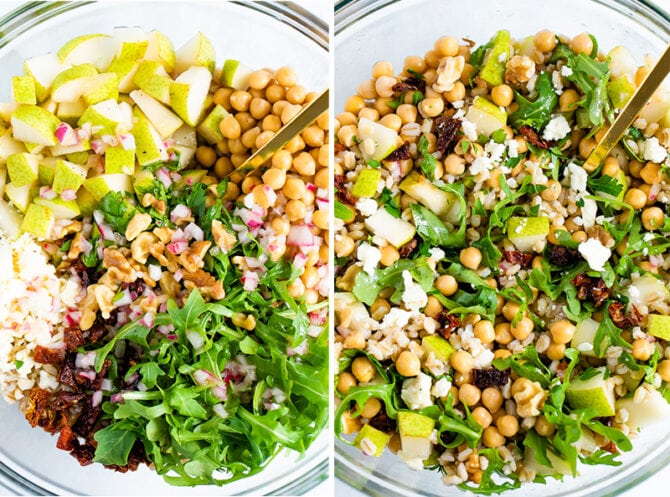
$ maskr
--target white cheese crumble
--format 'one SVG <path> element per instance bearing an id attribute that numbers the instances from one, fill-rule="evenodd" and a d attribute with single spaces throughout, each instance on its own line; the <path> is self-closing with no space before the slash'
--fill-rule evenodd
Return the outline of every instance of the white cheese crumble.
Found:
<path id="1" fill-rule="evenodd" d="M 588 174 L 583 167 L 573 163 L 569 163 L 567 169 L 566 174 L 569 178 L 571 187 L 575 192 L 582 193 L 586 193 Z"/>
<path id="2" fill-rule="evenodd" d="M 570 133 L 571 129 L 569 124 L 564 116 L 559 114 L 553 117 L 546 126 L 543 132 L 543 138 L 550 141 L 557 140 L 561 140 Z"/>
<path id="3" fill-rule="evenodd" d="M 561 67 L 561 75 L 565 77 L 568 77 L 572 75 L 573 73 L 572 69 L 569 67 L 565 65 Z"/>
<path id="4" fill-rule="evenodd" d="M 431 395 L 438 398 L 443 398 L 448 395 L 452 385 L 450 381 L 443 377 L 437 380 L 433 386 L 431 390 Z"/>
<path id="5" fill-rule="evenodd" d="M 368 274 L 372 276 L 375 270 L 381 259 L 381 254 L 380 250 L 367 243 L 362 243 L 357 250 L 357 259 L 363 263 L 363 270 Z"/>
<path id="6" fill-rule="evenodd" d="M 377 210 L 378 206 L 376 200 L 369 198 L 360 198 L 356 203 L 356 209 L 360 212 L 363 217 L 368 217 L 374 214 Z"/>
<path id="7" fill-rule="evenodd" d="M 432 384 L 431 377 L 423 373 L 419 373 L 417 377 L 408 379 L 404 381 L 402 386 L 401 397 L 403 400 L 411 410 L 416 410 L 431 406 L 432 402 L 430 393 Z"/>
<path id="8" fill-rule="evenodd" d="M 584 228 L 588 229 L 594 226 L 596 221 L 597 209 L 597 205 L 596 201 L 589 199 L 583 198 L 583 206 L 581 207 L 582 219 Z"/>
<path id="9" fill-rule="evenodd" d="M 404 291 L 401 298 L 402 301 L 409 310 L 418 311 L 427 305 L 428 297 L 419 284 L 414 282 L 409 270 L 404 270 L 402 274 L 404 285 Z"/>
<path id="10" fill-rule="evenodd" d="M 598 271 L 604 271 L 604 264 L 608 261 L 611 256 L 611 250 L 603 245 L 598 239 L 591 238 L 579 244 L 578 250 L 587 262 L 591 270 Z"/>
<path id="11" fill-rule="evenodd" d="M 439 262 L 444 259 L 446 255 L 444 251 L 439 248 L 435 247 L 430 249 L 429 250 L 429 255 L 430 255 L 429 259 L 436 262 Z"/>
<path id="12" fill-rule="evenodd" d="M 413 313 L 394 307 L 384 316 L 383 320 L 380 325 L 381 329 L 386 330 L 401 329 L 405 327 L 408 323 Z"/>
<path id="13" fill-rule="evenodd" d="M 463 118 L 461 122 L 462 129 L 467 138 L 472 141 L 476 141 L 478 137 L 476 124 L 473 122 Z"/>
<path id="14" fill-rule="evenodd" d="M 665 161 L 668 155 L 668 152 L 660 143 L 657 137 L 652 137 L 645 140 L 643 145 L 644 157 L 645 160 L 654 162 L 655 163 L 661 163 Z"/>

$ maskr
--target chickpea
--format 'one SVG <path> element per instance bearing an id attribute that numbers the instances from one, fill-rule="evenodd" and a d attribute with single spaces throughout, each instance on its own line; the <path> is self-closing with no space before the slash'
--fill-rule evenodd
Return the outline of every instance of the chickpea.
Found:
<path id="1" fill-rule="evenodd" d="M 370 315 L 376 320 L 381 320 L 390 310 L 390 303 L 386 299 L 382 298 L 377 298 L 373 303 L 370 309 Z"/>
<path id="2" fill-rule="evenodd" d="M 284 185 L 286 181 L 286 172 L 282 169 L 272 167 L 264 172 L 262 178 L 264 184 L 271 187 L 273 190 L 277 190 L 281 189 Z"/>
<path id="3" fill-rule="evenodd" d="M 408 56 L 404 59 L 404 72 L 409 73 L 410 70 L 420 73 L 424 73 L 426 70 L 426 63 L 424 59 L 419 56 L 414 55 Z"/>
<path id="4" fill-rule="evenodd" d="M 382 76 L 393 76 L 394 72 L 393 66 L 390 62 L 386 61 L 380 61 L 375 63 L 372 70 L 372 77 L 376 79 Z"/>
<path id="5" fill-rule="evenodd" d="M 494 329 L 495 329 L 495 341 L 502 345 L 506 345 L 512 342 L 513 338 L 510 330 L 511 326 L 510 323 L 503 322 L 496 325 Z"/>
<path id="6" fill-rule="evenodd" d="M 559 108 L 561 112 L 567 112 L 571 111 L 576 110 L 577 104 L 581 99 L 580 95 L 576 90 L 572 89 L 567 89 L 560 95 L 559 100 Z"/>
<path id="7" fill-rule="evenodd" d="M 473 409 L 471 414 L 474 420 L 484 429 L 491 425 L 493 419 L 490 412 L 484 407 L 480 406 Z"/>
<path id="8" fill-rule="evenodd" d="M 483 430 L 482 441 L 487 448 L 493 448 L 498 447 L 504 444 L 505 440 L 504 436 L 500 432 L 497 427 L 490 426 Z"/>
<path id="9" fill-rule="evenodd" d="M 541 415 L 536 418 L 535 426 L 534 427 L 538 434 L 545 437 L 550 437 L 555 431 L 555 426 L 548 421 L 544 415 Z"/>
<path id="10" fill-rule="evenodd" d="M 496 86 L 492 88 L 491 93 L 491 97 L 494 103 L 499 106 L 503 107 L 507 107 L 512 103 L 514 96 L 513 91 L 511 87 L 505 84 L 501 84 Z"/>
<path id="11" fill-rule="evenodd" d="M 305 152 L 302 152 L 296 156 L 293 161 L 293 167 L 300 175 L 305 176 L 314 176 L 316 169 L 316 164 L 313 157 L 309 153 Z"/>
<path id="12" fill-rule="evenodd" d="M 470 384 L 463 384 L 459 390 L 459 401 L 465 405 L 469 407 L 476 405 L 480 400 L 481 396 L 481 392 L 479 388 L 474 385 Z"/>
<path id="13" fill-rule="evenodd" d="M 551 31 L 547 30 L 543 30 L 538 32 L 535 36 L 534 41 L 534 45 L 537 50 L 541 52 L 549 52 L 553 51 L 557 44 L 556 35 Z"/>
<path id="14" fill-rule="evenodd" d="M 555 361 L 560 360 L 564 357 L 566 348 L 565 344 L 551 343 L 545 352 L 545 354 L 550 360 Z"/>
<path id="15" fill-rule="evenodd" d="M 582 243 L 588 239 L 588 236 L 586 232 L 582 230 L 578 230 L 572 234 L 572 240 L 578 243 Z"/>
<path id="16" fill-rule="evenodd" d="M 224 138 L 235 140 L 239 138 L 241 134 L 241 127 L 239 121 L 232 115 L 227 115 L 219 124 L 219 128 Z"/>
<path id="17" fill-rule="evenodd" d="M 312 221 L 316 227 L 323 230 L 327 230 L 329 227 L 329 214 L 327 210 L 318 210 L 313 213 Z"/>
<path id="18" fill-rule="evenodd" d="M 508 415 L 504 415 L 496 420 L 496 426 L 499 430 L 500 434 L 506 437 L 513 437 L 518 433 L 519 429 L 519 424 L 518 420 L 516 416 Z"/>
<path id="19" fill-rule="evenodd" d="M 560 344 L 566 344 L 570 342 L 574 336 L 576 330 L 576 326 L 568 320 L 563 319 L 553 322 L 549 327 L 549 332 L 551 335 L 553 342 Z"/>
<path id="20" fill-rule="evenodd" d="M 396 111 L 396 115 L 401 118 L 402 124 L 412 123 L 416 122 L 417 116 L 417 108 L 410 104 L 402 104 L 397 107 Z"/>
<path id="21" fill-rule="evenodd" d="M 579 143 L 579 153 L 582 158 L 586 159 L 596 147 L 596 142 L 594 138 L 583 138 Z"/>
<path id="22" fill-rule="evenodd" d="M 649 360 L 654 350 L 654 346 L 655 345 L 643 338 L 640 338 L 633 341 L 632 346 L 632 354 L 634 358 L 641 361 L 645 361 Z"/>
<path id="23" fill-rule="evenodd" d="M 431 295 L 427 298 L 427 303 L 423 311 L 425 315 L 432 318 L 436 318 L 443 310 L 443 306 L 438 299 Z"/>
<path id="24" fill-rule="evenodd" d="M 633 209 L 638 210 L 642 209 L 646 205 L 647 199 L 647 195 L 641 190 L 637 188 L 630 188 L 626 193 L 624 197 L 624 201 L 630 205 Z"/>
<path id="25" fill-rule="evenodd" d="M 559 243 L 558 238 L 556 233 L 559 231 L 563 231 L 567 232 L 567 228 L 565 226 L 561 226 L 551 225 L 549 234 L 547 237 L 547 241 L 554 245 L 559 245 Z"/>
<path id="26" fill-rule="evenodd" d="M 423 117 L 428 118 L 436 117 L 442 113 L 444 109 L 444 100 L 440 97 L 435 97 L 433 98 L 424 98 L 419 104 L 419 111 Z"/>
<path id="27" fill-rule="evenodd" d="M 473 384 L 473 374 L 471 370 L 467 373 L 463 373 L 457 372 L 454 376 L 453 383 L 460 388 L 462 386 L 466 384 Z"/>
<path id="28" fill-rule="evenodd" d="M 339 257 L 346 257 L 352 254 L 356 245 L 354 241 L 351 237 L 344 235 L 335 238 L 334 245 L 335 254 Z"/>
<path id="29" fill-rule="evenodd" d="M 245 91 L 239 90 L 235 90 L 230 96 L 230 103 L 233 109 L 239 112 L 246 112 L 248 109 L 252 98 L 251 94 Z"/>
<path id="30" fill-rule="evenodd" d="M 663 178 L 663 176 L 660 165 L 652 162 L 647 162 L 641 170 L 639 174 L 641 179 L 648 185 L 652 185 L 661 182 Z"/>
<path id="31" fill-rule="evenodd" d="M 459 350 L 450 355 L 450 362 L 453 368 L 457 371 L 461 373 L 466 374 L 470 372 L 474 366 L 474 360 L 472 356 L 469 352 L 463 350 Z"/>
<path id="32" fill-rule="evenodd" d="M 495 339 L 495 331 L 494 326 L 492 322 L 487 320 L 481 320 L 474 325 L 474 330 L 473 330 L 475 337 L 479 339 L 483 344 L 487 344 L 492 343 Z"/>
<path id="33" fill-rule="evenodd" d="M 508 357 L 512 355 L 511 351 L 507 349 L 498 349 L 494 351 L 494 359 L 503 359 Z"/>
<path id="34" fill-rule="evenodd" d="M 380 400 L 374 397 L 371 397 L 367 399 L 360 415 L 366 418 L 371 418 L 377 415 L 381 410 L 382 406 Z"/>
<path id="35" fill-rule="evenodd" d="M 469 248 L 462 249 L 459 255 L 459 259 L 462 264 L 466 267 L 473 270 L 478 268 L 482 260 L 482 255 L 479 249 L 475 247 L 467 247 Z"/>
<path id="36" fill-rule="evenodd" d="M 316 174 L 314 179 L 314 183 L 317 187 L 325 190 L 329 188 L 329 173 L 328 169 L 324 167 L 320 169 Z"/>
<path id="37" fill-rule="evenodd" d="M 379 120 L 380 119 L 380 115 L 377 109 L 369 107 L 364 107 L 366 108 L 361 109 L 358 115 L 358 118 L 365 118 L 375 122 Z"/>
<path id="38" fill-rule="evenodd" d="M 466 92 L 465 85 L 461 81 L 457 81 L 451 90 L 444 92 L 444 96 L 448 102 L 453 103 L 453 102 L 462 101 L 465 97 Z"/>
<path id="39" fill-rule="evenodd" d="M 461 156 L 454 153 L 450 153 L 444 160 L 444 166 L 446 173 L 456 176 L 462 175 L 465 171 L 465 159 Z"/>
<path id="40" fill-rule="evenodd" d="M 518 323 L 510 325 L 510 332 L 515 338 L 519 340 L 523 340 L 527 338 L 533 331 L 534 327 L 534 323 L 529 317 L 524 317 L 517 322 Z"/>
<path id="41" fill-rule="evenodd" d="M 231 88 L 218 88 L 212 98 L 215 105 L 220 105 L 224 107 L 228 111 L 232 110 L 229 99 L 230 96 L 234 90 Z"/>
<path id="42" fill-rule="evenodd" d="M 298 178 L 287 178 L 287 179 L 283 188 L 282 191 L 288 199 L 297 200 L 303 198 L 305 194 L 306 190 L 305 184 L 303 180 Z"/>
<path id="43" fill-rule="evenodd" d="M 305 204 L 302 200 L 289 200 L 286 205 L 285 210 L 285 214 L 288 219 L 292 222 L 304 219 L 307 213 L 307 208 Z"/>
<path id="44" fill-rule="evenodd" d="M 441 275 L 436 279 L 435 284 L 435 288 L 447 297 L 453 295 L 458 289 L 458 282 L 453 276 L 449 275 Z"/>
<path id="45" fill-rule="evenodd" d="M 364 349 L 366 345 L 366 341 L 363 335 L 358 331 L 353 331 L 346 336 L 343 343 L 345 349 L 356 349 L 360 350 Z"/>
<path id="46" fill-rule="evenodd" d="M 641 176 L 641 171 L 644 166 L 645 165 L 636 160 L 631 160 L 628 164 L 628 171 L 631 176 L 635 178 L 640 178 Z"/>
<path id="47" fill-rule="evenodd" d="M 337 391 L 345 395 L 347 394 L 352 386 L 356 386 L 357 384 L 356 378 L 349 372 L 344 372 L 339 375 L 337 385 Z"/>
<path id="48" fill-rule="evenodd" d="M 658 374 L 664 382 L 670 382 L 670 360 L 666 359 L 659 362 L 657 369 Z"/>
<path id="49" fill-rule="evenodd" d="M 605 158 L 604 164 L 602 170 L 602 174 L 612 177 L 615 177 L 619 172 L 621 170 L 619 162 L 615 157 L 609 157 Z"/>
<path id="50" fill-rule="evenodd" d="M 386 127 L 391 129 L 397 132 L 399 131 L 402 125 L 402 119 L 396 114 L 388 114 L 381 118 L 379 122 Z"/>
<path id="51" fill-rule="evenodd" d="M 216 176 L 220 178 L 224 177 L 228 174 L 233 171 L 234 168 L 231 161 L 229 157 L 219 157 L 214 165 L 214 171 Z"/>
<path id="52" fill-rule="evenodd" d="M 358 115 L 359 111 L 366 106 L 365 104 L 365 100 L 361 97 L 357 95 L 354 95 L 349 97 L 346 101 L 344 106 L 345 112 L 350 112 L 355 115 Z"/>
<path id="53" fill-rule="evenodd" d="M 562 187 L 560 183 L 555 180 L 551 179 L 547 180 L 546 189 L 541 192 L 541 196 L 544 201 L 550 202 L 554 201 L 558 199 L 562 191 Z"/>
<path id="54" fill-rule="evenodd" d="M 585 55 L 589 55 L 593 52 L 594 46 L 590 36 L 585 32 L 578 35 L 571 40 L 570 45 L 571 49 L 578 54 L 583 52 Z"/>
<path id="55" fill-rule="evenodd" d="M 380 76 L 375 82 L 375 89 L 379 97 L 391 97 L 395 94 L 393 88 L 398 82 L 395 77 L 389 76 Z"/>
<path id="56" fill-rule="evenodd" d="M 363 82 L 358 86 L 357 90 L 357 94 L 363 98 L 367 100 L 371 100 L 377 97 L 375 86 L 375 79 L 370 79 Z"/>
<path id="57" fill-rule="evenodd" d="M 405 350 L 398 356 L 395 362 L 396 369 L 400 375 L 408 377 L 413 377 L 418 375 L 421 371 L 421 362 L 418 356 L 413 352 Z"/>
<path id="58" fill-rule="evenodd" d="M 444 57 L 455 56 L 458 54 L 459 48 L 459 44 L 457 38 L 450 36 L 447 36 L 436 39 L 434 46 L 434 50 L 436 51 L 440 58 Z"/>
<path id="59" fill-rule="evenodd" d="M 655 207 L 649 207 L 643 210 L 641 217 L 642 223 L 645 229 L 652 231 L 656 230 L 664 226 L 664 213 L 662 209 L 658 207 L 654 206 Z"/>
<path id="60" fill-rule="evenodd" d="M 481 400 L 482 404 L 492 413 L 497 412 L 501 407 L 504 400 L 501 391 L 494 387 L 487 387 L 482 393 Z"/>
<path id="61" fill-rule="evenodd" d="M 517 315 L 520 311 L 520 305 L 513 301 L 507 301 L 503 307 L 502 312 L 504 317 L 509 321 L 511 321 L 515 319 Z M 525 312 L 524 315 L 525 317 Z"/>
<path id="62" fill-rule="evenodd" d="M 376 373 L 376 369 L 372 363 L 367 357 L 363 356 L 359 356 L 354 359 L 352 363 L 351 368 L 352 373 L 359 382 L 369 382 L 374 377 Z"/>

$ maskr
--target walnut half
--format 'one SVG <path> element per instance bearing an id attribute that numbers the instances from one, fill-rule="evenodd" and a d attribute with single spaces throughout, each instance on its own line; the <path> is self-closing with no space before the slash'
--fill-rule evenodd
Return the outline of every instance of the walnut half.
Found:
<path id="1" fill-rule="evenodd" d="M 544 404 L 546 397 L 546 393 L 540 384 L 523 377 L 519 377 L 513 384 L 511 390 L 513 396 L 516 403 L 516 409 L 519 416 L 524 417 L 536 416 L 540 414 L 540 409 Z"/>

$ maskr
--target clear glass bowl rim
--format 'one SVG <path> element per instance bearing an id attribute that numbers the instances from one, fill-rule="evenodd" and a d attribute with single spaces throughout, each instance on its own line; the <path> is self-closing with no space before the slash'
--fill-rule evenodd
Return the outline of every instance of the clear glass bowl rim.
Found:
<path id="1" fill-rule="evenodd" d="M 229 1 L 233 3 L 254 10 L 270 17 L 296 30 L 325 51 L 329 51 L 329 29 L 327 23 L 304 8 L 292 2 L 244 1 Z M 92 1 L 83 1 L 61 2 L 39 1 L 37 2 L 27 2 L 0 18 L 0 49 L 10 43 L 17 37 L 25 33 L 35 26 L 47 20 L 70 11 L 97 3 Z M 271 491 L 268 495 L 301 495 L 314 488 L 329 477 L 329 458 L 328 454 L 309 472 L 299 476 L 289 483 Z M 17 495 L 57 495 L 35 484 L 10 468 L 0 461 L 0 482 Z M 327 432 L 329 428 L 325 427 L 323 432 Z"/>
<path id="2" fill-rule="evenodd" d="M 367 494 L 377 497 L 401 497 L 418 496 L 420 493 L 407 493 L 408 489 L 399 489 L 375 474 L 369 473 L 353 464 L 339 449 L 344 443 L 336 438 L 334 445 L 335 477 Z M 636 463 L 625 469 L 626 478 L 622 477 L 616 478 L 610 483 L 596 482 L 598 486 L 594 493 L 588 486 L 580 490 L 579 497 L 612 497 L 632 488 L 670 464 L 670 440 L 665 445 L 665 456 L 652 461 L 645 460 L 646 464 Z M 340 0 L 335 3 L 335 14 L 333 47 L 337 52 L 337 40 L 345 31 L 355 29 L 356 23 L 368 16 L 399 2 L 411 4 L 414 0 Z M 660 30 L 658 34 L 670 42 L 670 13 L 649 0 L 588 0 L 592 3 L 599 4 L 621 13 L 626 9 L 635 9 L 637 19 L 651 23 Z M 576 494 L 562 492 L 552 497 L 570 497 Z M 654 453 L 661 452 L 660 446 Z M 444 492 L 448 492 L 447 486 Z"/>

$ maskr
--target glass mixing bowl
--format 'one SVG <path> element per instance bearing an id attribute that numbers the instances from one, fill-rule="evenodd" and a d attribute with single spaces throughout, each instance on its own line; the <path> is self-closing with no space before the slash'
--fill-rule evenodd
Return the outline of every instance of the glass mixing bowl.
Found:
<path id="1" fill-rule="evenodd" d="M 57 2 L 29 3 L 0 19 L 0 65 L 3 75 L 0 79 L 0 101 L 8 101 L 10 93 L 10 75 L 22 74 L 23 59 L 56 50 L 66 41 L 78 35 L 97 32 L 111 33 L 115 26 L 139 26 L 147 30 L 158 29 L 168 35 L 177 48 L 200 30 L 214 42 L 219 66 L 227 58 L 240 59 L 253 68 L 291 66 L 298 75 L 299 82 L 309 89 L 320 91 L 329 85 L 328 29 L 325 22 L 295 4 L 272 2 L 185 2 Z M 170 486 L 145 466 L 133 473 L 119 474 L 97 465 L 81 467 L 73 457 L 56 448 L 56 439 L 40 429 L 31 429 L 17 407 L 0 401 L 0 485 L 17 494 L 162 495 L 296 495 L 305 493 L 328 477 L 329 433 L 325 430 L 303 457 L 289 452 L 279 454 L 264 471 L 255 476 L 223 487 L 182 488 Z"/>
<path id="2" fill-rule="evenodd" d="M 571 36 L 587 31 L 595 35 L 601 48 L 606 51 L 620 44 L 629 48 L 641 65 L 644 54 L 659 55 L 670 40 L 670 15 L 648 1 L 616 0 L 517 0 L 505 2 L 498 0 L 360 0 L 340 1 L 336 6 L 335 23 L 335 114 L 341 112 L 347 97 L 355 93 L 358 85 L 369 78 L 373 64 L 380 60 L 389 60 L 397 68 L 402 67 L 404 56 L 424 54 L 433 47 L 434 40 L 441 36 L 450 35 L 472 39 L 479 44 L 484 43 L 499 29 L 507 29 L 517 39 L 545 28 Z M 622 466 L 582 466 L 580 476 L 561 482 L 549 479 L 547 485 L 529 484 L 518 490 L 505 493 L 507 497 L 605 496 L 618 494 L 651 476 L 670 462 L 670 422 L 658 424 L 643 431 L 634 439 L 634 451 L 622 454 Z M 364 493 L 375 496 L 445 496 L 472 495 L 456 488 L 443 485 L 437 472 L 413 470 L 387 450 L 381 458 L 364 456 L 359 449 L 336 440 L 335 447 L 335 475 Z"/>

